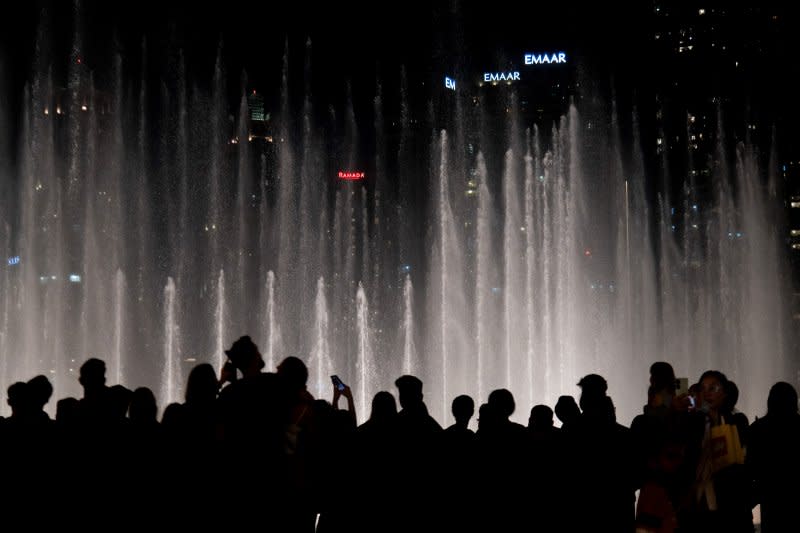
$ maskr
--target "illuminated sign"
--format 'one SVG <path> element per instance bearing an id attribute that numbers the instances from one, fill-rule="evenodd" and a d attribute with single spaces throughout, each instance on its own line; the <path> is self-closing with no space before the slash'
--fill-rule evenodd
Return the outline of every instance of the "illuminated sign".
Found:
<path id="1" fill-rule="evenodd" d="M 456 85 L 455 80 L 452 79 L 448 77 L 445 77 L 445 87 L 454 91 L 455 91 L 456 87 Z"/>
<path id="2" fill-rule="evenodd" d="M 362 172 L 338 171 L 338 178 L 344 180 L 360 180 L 365 178 L 365 174 L 366 173 Z"/>
<path id="3" fill-rule="evenodd" d="M 483 78 L 484 82 L 511 81 L 516 81 L 520 80 L 520 74 L 517 70 L 513 72 L 493 73 L 484 73 Z"/>
<path id="4" fill-rule="evenodd" d="M 20 256 L 15 256 L 8 258 L 8 265 L 12 265 L 10 266 L 16 265 L 20 263 Z"/>
<path id="5" fill-rule="evenodd" d="M 527 65 L 554 64 L 566 63 L 566 52 L 557 52 L 550 54 L 524 54 L 524 63 Z"/>

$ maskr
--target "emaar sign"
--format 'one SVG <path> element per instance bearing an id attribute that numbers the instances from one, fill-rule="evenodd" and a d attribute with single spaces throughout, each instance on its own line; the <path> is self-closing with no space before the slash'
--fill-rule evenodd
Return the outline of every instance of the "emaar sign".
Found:
<path id="1" fill-rule="evenodd" d="M 493 82 L 504 81 L 508 82 L 513 81 L 520 81 L 520 74 L 517 70 L 512 72 L 492 73 L 484 73 L 483 78 L 483 82 Z"/>
<path id="2" fill-rule="evenodd" d="M 566 52 L 556 52 L 549 54 L 546 53 L 542 54 L 524 54 L 524 63 L 527 65 L 556 64 L 566 63 Z"/>

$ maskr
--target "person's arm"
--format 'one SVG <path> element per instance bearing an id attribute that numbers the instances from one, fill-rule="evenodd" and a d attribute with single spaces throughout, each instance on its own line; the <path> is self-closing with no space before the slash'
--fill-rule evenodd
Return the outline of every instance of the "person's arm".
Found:
<path id="1" fill-rule="evenodd" d="M 222 389 L 226 383 L 232 383 L 237 380 L 237 375 L 235 366 L 228 360 L 223 366 L 220 372 L 220 376 L 218 382 L 218 389 Z"/>
<path id="2" fill-rule="evenodd" d="M 334 385 L 334 390 L 333 405 L 334 409 L 338 409 L 338 402 L 340 397 L 343 396 L 347 399 L 348 407 L 347 405 L 347 410 L 355 423 L 356 415 L 352 393 L 352 392 L 349 386 L 345 385 L 344 389 L 340 392 Z"/>

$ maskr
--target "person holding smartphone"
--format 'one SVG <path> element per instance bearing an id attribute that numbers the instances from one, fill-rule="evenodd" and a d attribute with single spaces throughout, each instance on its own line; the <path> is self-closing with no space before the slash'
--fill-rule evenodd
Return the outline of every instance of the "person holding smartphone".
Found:
<path id="1" fill-rule="evenodd" d="M 347 399 L 347 412 L 351 414 L 354 424 L 356 420 L 356 413 L 351 389 L 336 375 L 332 375 L 331 377 L 333 385 L 333 399 L 332 404 L 335 409 L 339 409 L 338 406 L 339 399 L 343 396 Z"/>

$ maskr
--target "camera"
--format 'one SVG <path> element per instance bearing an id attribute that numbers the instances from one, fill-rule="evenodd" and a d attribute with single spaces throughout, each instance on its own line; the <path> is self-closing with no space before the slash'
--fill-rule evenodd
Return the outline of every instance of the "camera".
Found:
<path id="1" fill-rule="evenodd" d="M 345 390 L 345 385 L 338 376 L 339 375 L 332 375 L 331 378 L 333 383 L 337 390 L 341 392 Z"/>

